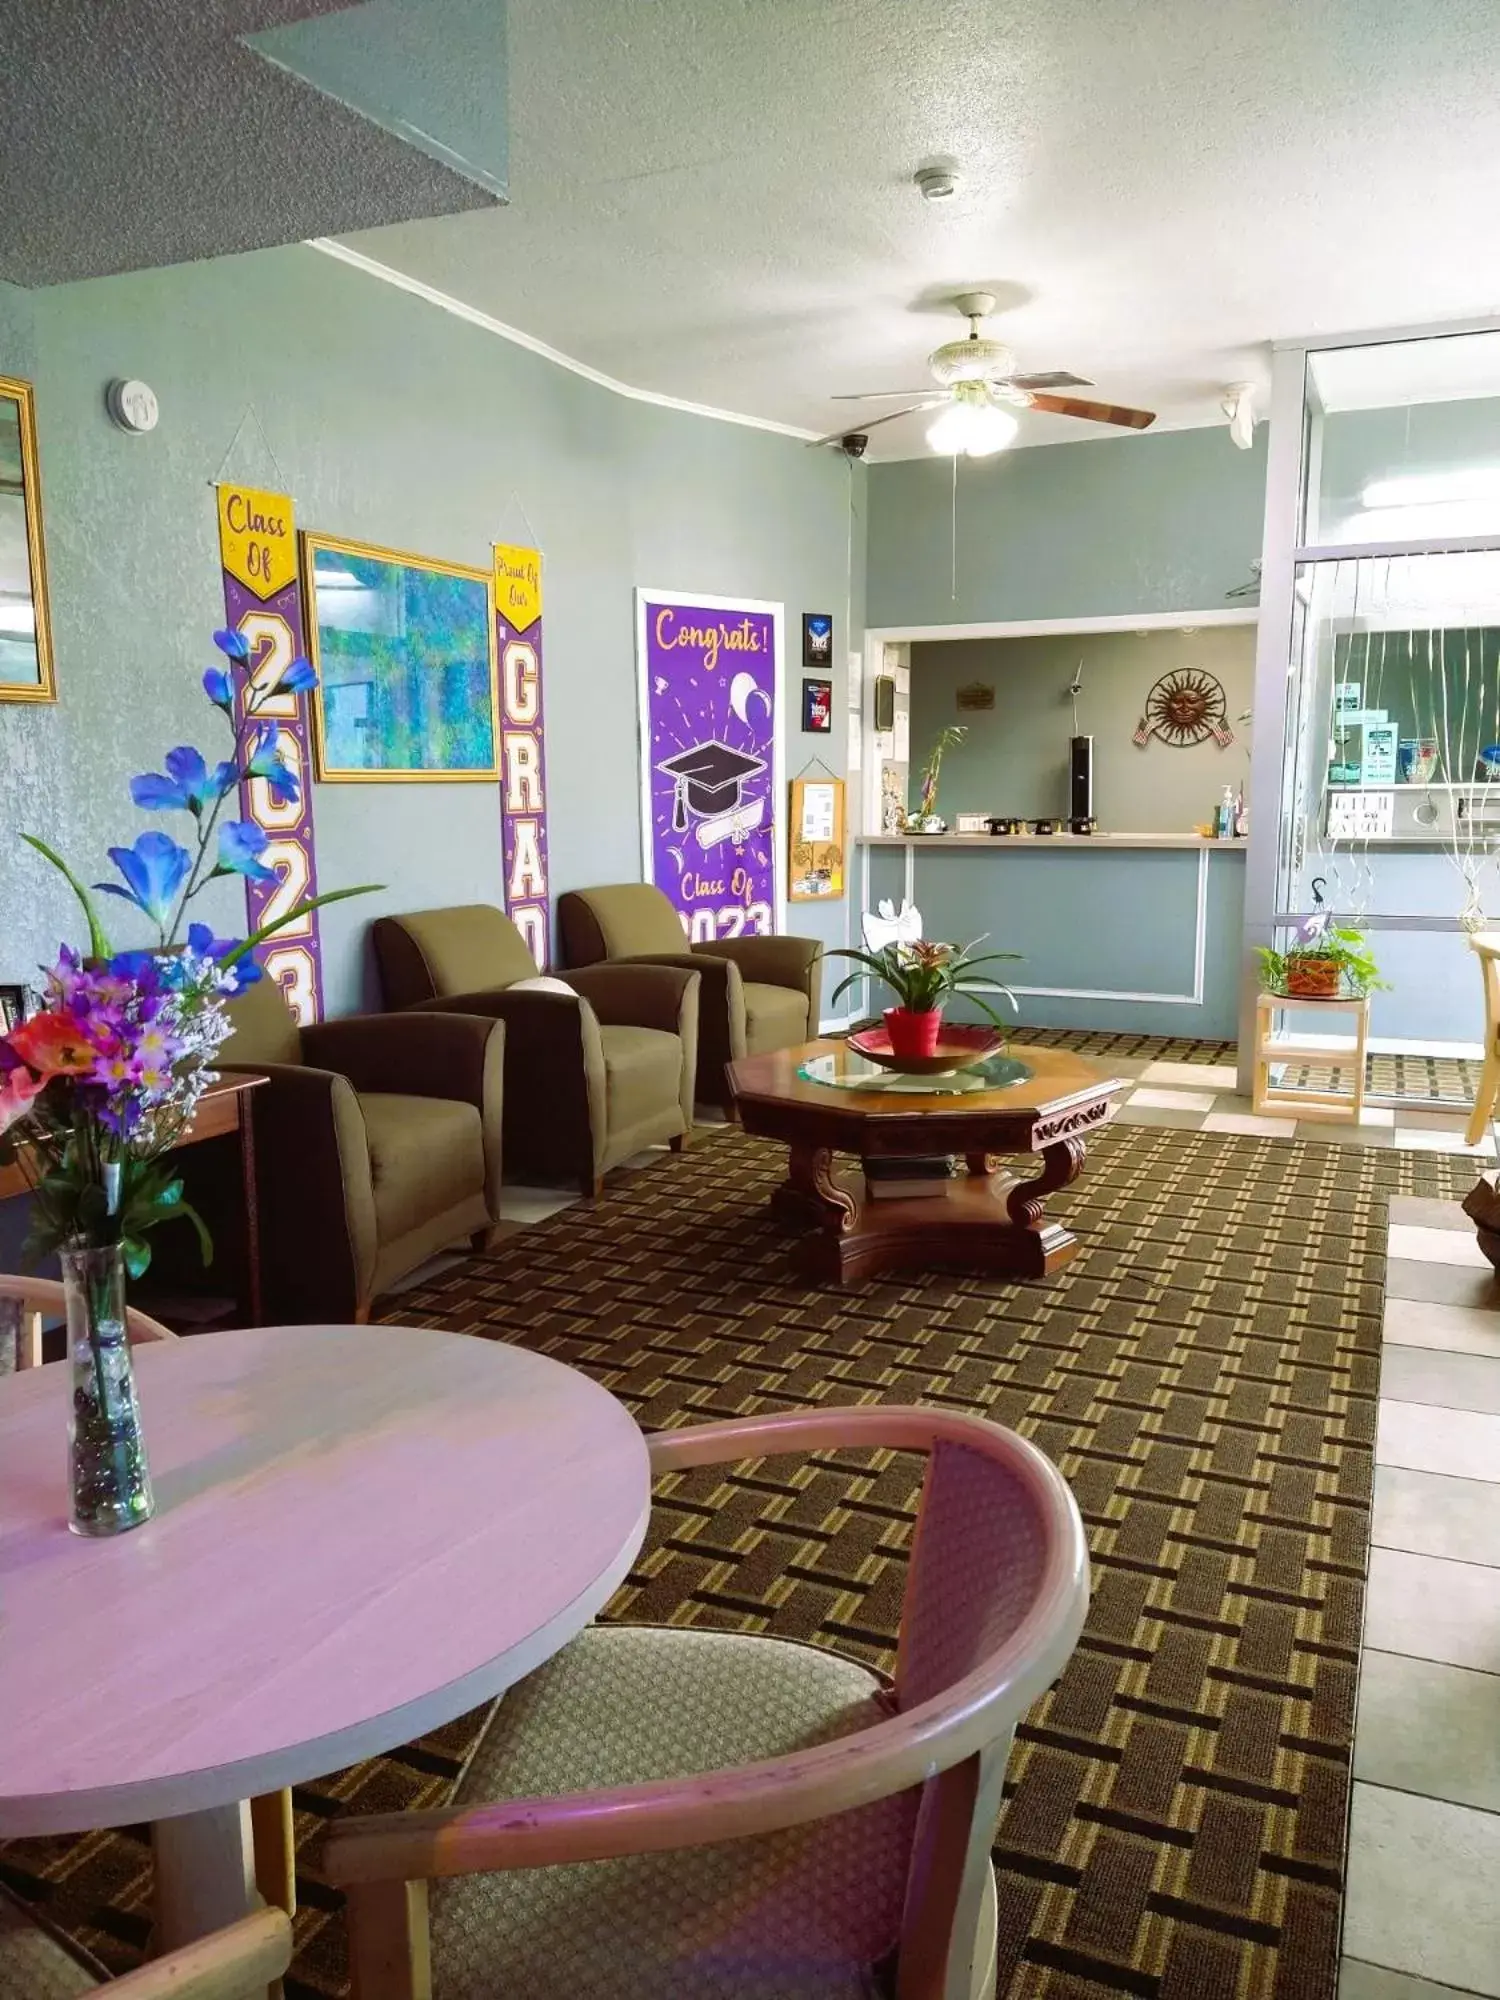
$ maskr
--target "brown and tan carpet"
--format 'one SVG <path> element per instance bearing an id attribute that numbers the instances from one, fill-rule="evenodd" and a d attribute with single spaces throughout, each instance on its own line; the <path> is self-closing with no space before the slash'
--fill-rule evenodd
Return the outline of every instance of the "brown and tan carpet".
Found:
<path id="1" fill-rule="evenodd" d="M 1094 1143 L 1083 1180 L 1052 1203 L 1082 1237 L 1083 1253 L 1054 1279 L 1030 1287 L 948 1272 L 819 1292 L 797 1279 L 763 1202 L 782 1174 L 782 1149 L 727 1131 L 615 1182 L 598 1207 L 573 1209 L 389 1303 L 382 1317 L 519 1342 L 585 1369 L 618 1392 L 647 1428 L 816 1401 L 921 1400 L 984 1412 L 1035 1439 L 1072 1481 L 1090 1532 L 1094 1563 L 1092 1609 L 1074 1660 L 1019 1733 L 996 1852 L 1002 1923 L 1001 1994 L 1035 2000 L 1333 2000 L 1379 1362 L 1386 1198 L 1395 1192 L 1457 1197 L 1472 1183 L 1471 1163 L 1453 1156 L 1116 1126 Z M 900 1454 L 707 1469 L 663 1485 L 648 1546 L 608 1615 L 781 1633 L 889 1660 L 920 1467 Z M 302 1903 L 289 2000 L 343 1995 L 346 1972 L 337 1901 L 316 1872 L 319 1832 L 331 1816 L 442 1802 L 484 1718 L 478 1713 L 419 1743 L 297 1791 Z M 141 1830 L 8 1844 L 0 1873 L 120 1969 L 137 1959 L 148 1932 L 149 1851 Z"/>

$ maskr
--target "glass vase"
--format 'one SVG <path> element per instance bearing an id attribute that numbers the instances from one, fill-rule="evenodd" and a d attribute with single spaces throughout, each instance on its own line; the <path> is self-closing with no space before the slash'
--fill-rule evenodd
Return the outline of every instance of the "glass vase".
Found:
<path id="1" fill-rule="evenodd" d="M 104 1537 L 128 1531 L 152 1518 L 155 1508 L 126 1324 L 124 1258 L 120 1245 L 64 1250 L 60 1254 L 65 1289 L 71 1393 L 69 1432 L 71 1503 L 69 1527 L 81 1536 Z"/>

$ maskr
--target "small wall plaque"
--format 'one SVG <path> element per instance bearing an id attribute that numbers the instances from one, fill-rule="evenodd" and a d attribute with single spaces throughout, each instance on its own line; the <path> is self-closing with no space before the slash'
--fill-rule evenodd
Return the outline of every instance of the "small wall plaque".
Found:
<path id="1" fill-rule="evenodd" d="M 975 681 L 957 689 L 956 700 L 959 712 L 971 712 L 992 711 L 995 706 L 995 687 Z"/>

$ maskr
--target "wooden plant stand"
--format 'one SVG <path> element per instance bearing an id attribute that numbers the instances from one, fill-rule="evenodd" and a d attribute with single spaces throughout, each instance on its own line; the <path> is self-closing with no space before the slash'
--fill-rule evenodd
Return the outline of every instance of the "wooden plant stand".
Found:
<path id="1" fill-rule="evenodd" d="M 1257 999 L 1254 1051 L 1253 1112 L 1258 1115 L 1347 1119 L 1356 1124 L 1362 1115 L 1365 1089 L 1366 1055 L 1371 1009 L 1371 997 L 1322 999 L 1281 996 L 1262 992 Z M 1280 1012 L 1311 1014 L 1347 1014 L 1355 1016 L 1354 1039 L 1334 1047 L 1318 1046 L 1290 1039 L 1273 1038 L 1274 1018 Z M 1288 1090 L 1271 1084 L 1271 1066 L 1289 1061 L 1340 1067 L 1352 1066 L 1352 1089 L 1345 1091 Z"/>

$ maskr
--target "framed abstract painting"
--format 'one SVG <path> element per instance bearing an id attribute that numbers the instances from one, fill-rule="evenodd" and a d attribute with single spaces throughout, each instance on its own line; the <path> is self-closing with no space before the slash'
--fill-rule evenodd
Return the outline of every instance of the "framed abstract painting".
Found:
<path id="1" fill-rule="evenodd" d="M 306 532 L 301 537 L 309 649 L 319 682 L 312 699 L 317 777 L 324 782 L 497 781 L 499 737 L 491 572 L 452 564 L 388 549 Z"/>

